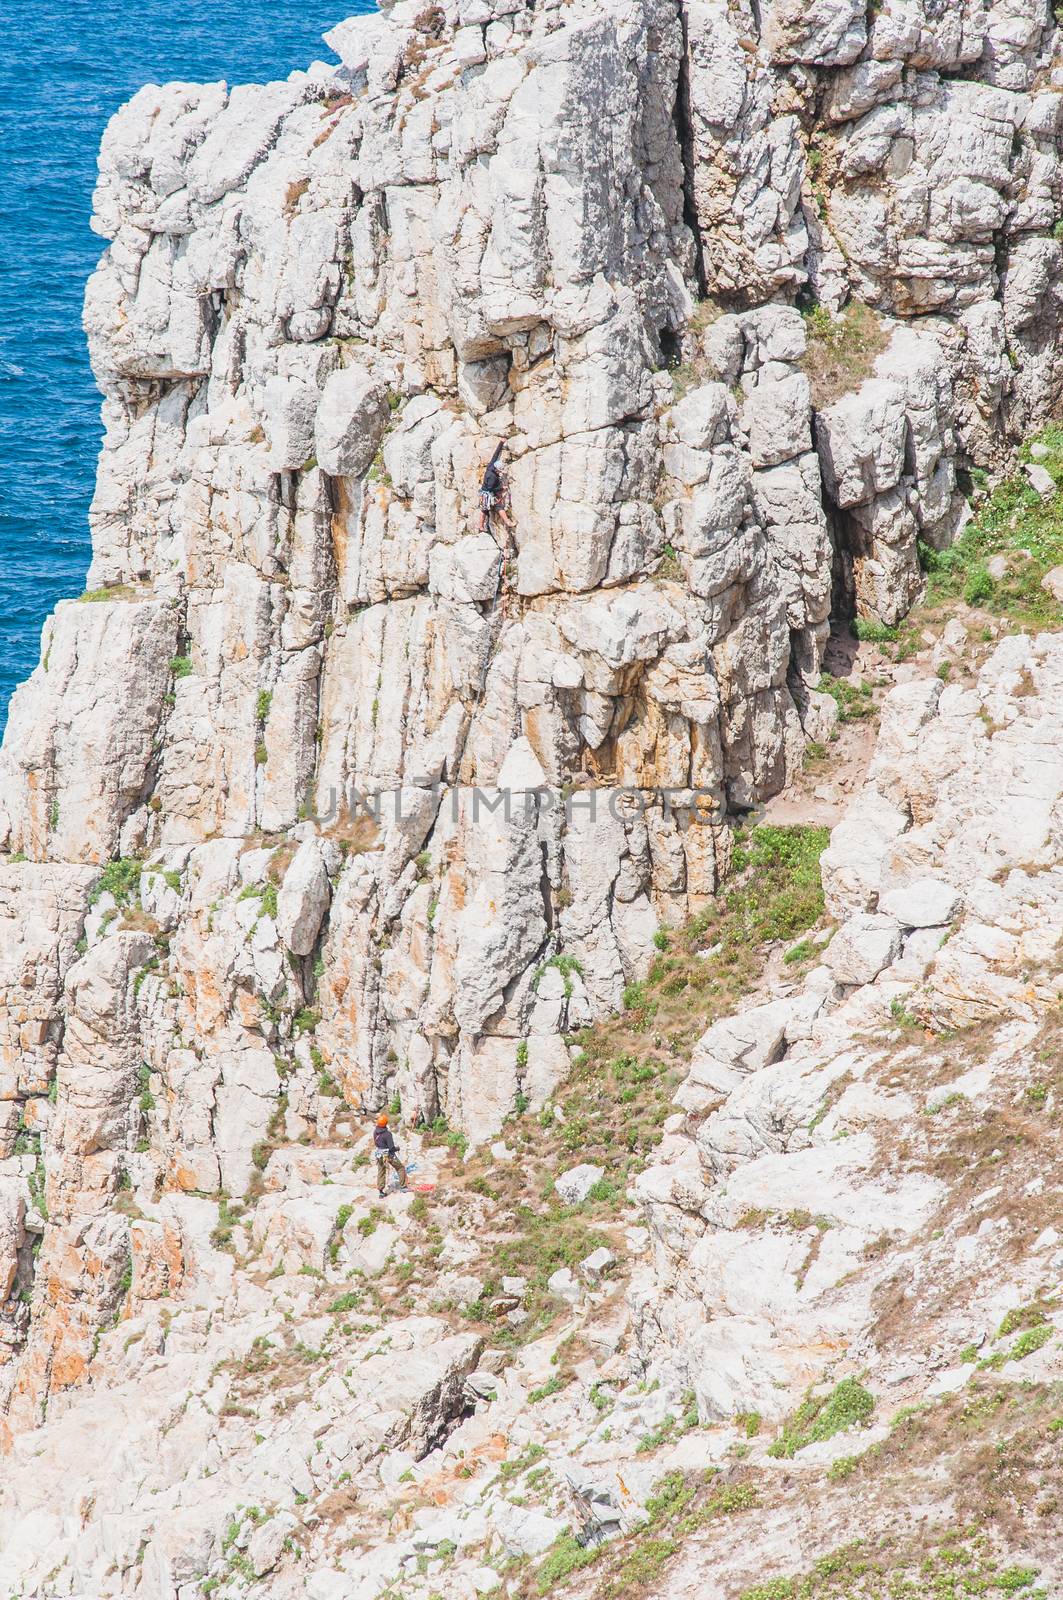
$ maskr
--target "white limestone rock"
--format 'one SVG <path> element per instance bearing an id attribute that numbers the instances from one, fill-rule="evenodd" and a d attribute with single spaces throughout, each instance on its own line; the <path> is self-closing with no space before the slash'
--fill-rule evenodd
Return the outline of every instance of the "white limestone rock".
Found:
<path id="1" fill-rule="evenodd" d="M 313 452 L 321 469 L 332 477 L 361 478 L 374 458 L 390 418 L 387 391 L 384 385 L 356 367 L 347 367 L 332 373 L 326 382 L 317 405 L 314 419 Z"/>
<path id="2" fill-rule="evenodd" d="M 315 422 L 319 399 L 318 392 L 307 383 L 295 377 L 278 377 L 265 384 L 262 396 L 265 428 L 271 468 L 276 471 L 291 471 L 302 469 L 313 455 Z"/>
<path id="3" fill-rule="evenodd" d="M 925 928 L 940 927 L 952 921 L 962 905 L 962 897 L 949 884 L 937 879 L 926 878 L 917 880 L 881 895 L 879 902 L 880 910 L 906 928 Z"/>
<path id="4" fill-rule="evenodd" d="M 901 933 L 897 921 L 891 916 L 872 914 L 858 914 L 842 924 L 833 937 L 823 959 L 839 983 L 853 985 L 870 983 L 897 958 L 901 950 Z"/>
<path id="5" fill-rule="evenodd" d="M 307 838 L 299 847 L 285 873 L 277 894 L 277 929 L 288 948 L 296 955 L 309 956 L 317 941 L 322 921 L 330 903 L 331 891 L 328 873 L 321 849 L 316 840 Z"/>
<path id="6" fill-rule="evenodd" d="M 566 1204 L 577 1205 L 585 1200 L 596 1183 L 600 1181 L 604 1175 L 604 1169 L 593 1164 L 585 1163 L 559 1174 L 554 1183 L 555 1190 Z"/>

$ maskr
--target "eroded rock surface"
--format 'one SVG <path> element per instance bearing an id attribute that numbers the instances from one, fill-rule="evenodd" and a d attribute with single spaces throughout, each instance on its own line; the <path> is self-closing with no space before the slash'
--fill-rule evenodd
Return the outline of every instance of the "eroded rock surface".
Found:
<path id="1" fill-rule="evenodd" d="M 492 0 L 402 1 L 327 36 L 336 57 L 275 85 L 147 87 L 111 121 L 103 142 L 93 225 L 108 245 L 86 293 L 85 326 L 105 413 L 87 589 L 46 623 L 39 666 L 14 697 L 0 764 L 0 1408 L 21 1469 L 0 1489 L 0 1573 L 29 1595 L 58 1562 L 62 1589 L 197 1600 L 205 1579 L 276 1573 L 277 1594 L 348 1595 L 352 1568 L 319 1530 L 313 1586 L 290 1549 L 306 1500 L 337 1493 L 336 1527 L 357 1501 L 363 1600 L 442 1544 L 480 1552 L 455 1575 L 434 1568 L 425 1594 L 487 1592 L 486 1556 L 538 1554 L 589 1507 L 612 1534 L 635 1526 L 655 1475 L 634 1444 L 692 1390 L 703 1424 L 744 1409 L 777 1419 L 835 1355 L 876 1370 L 875 1269 L 862 1267 L 884 1210 L 929 1279 L 942 1264 L 926 1233 L 946 1202 L 940 1173 L 889 1174 L 882 1132 L 921 1108 L 857 1035 L 911 1017 L 933 1029 L 997 1029 L 993 1070 L 970 1091 L 995 1095 L 1051 1005 L 1059 911 L 1060 663 L 1051 638 L 1004 640 L 974 687 L 918 677 L 891 692 L 870 774 L 823 858 L 834 939 L 805 983 L 714 1024 L 696 1050 L 660 1160 L 638 1180 L 654 1257 L 631 1291 L 634 1337 L 604 1256 L 557 1267 L 557 1292 L 624 1396 L 613 1450 L 589 1401 L 546 1396 L 567 1450 L 565 1503 L 523 1508 L 500 1493 L 389 1541 L 375 1519 L 407 1471 L 443 1472 L 498 1431 L 534 1443 L 526 1396 L 552 1376 L 542 1346 L 486 1400 L 479 1339 L 445 1320 L 484 1292 L 466 1245 L 448 1236 L 439 1306 L 326 1323 L 297 1275 L 379 1282 L 404 1266 L 405 1228 L 370 1215 L 358 1117 L 399 1099 L 407 1128 L 441 1119 L 505 1165 L 505 1120 L 520 1110 L 553 1117 L 577 1030 L 612 1014 L 647 971 L 657 933 L 707 906 L 731 865 L 730 817 L 782 792 L 838 713 L 818 687 L 832 614 L 892 625 L 922 593 L 919 546 L 945 549 L 968 517 L 964 471 L 997 468 L 1059 394 L 1060 33 L 1042 0 L 987 4 Z M 106 1419 L 136 1465 L 119 1489 L 91 1473 L 58 1511 L 50 1484 Z M 319 1370 L 323 1376 L 255 1441 L 240 1383 Z M 823 363 L 823 316 L 856 301 L 874 338 Z M 481 527 L 476 488 L 500 445 L 514 526 Z M 354 1407 L 335 1329 L 349 1326 L 378 1398 Z M 493 1313 L 520 1323 L 523 1291 L 501 1286 Z M 742 1224 L 806 1210 L 830 1228 Z M 264 1272 L 229 1252 L 235 1225 Z M 393 1383 L 376 1336 L 404 1351 Z M 659 1402 L 631 1387 L 661 1377 Z"/>

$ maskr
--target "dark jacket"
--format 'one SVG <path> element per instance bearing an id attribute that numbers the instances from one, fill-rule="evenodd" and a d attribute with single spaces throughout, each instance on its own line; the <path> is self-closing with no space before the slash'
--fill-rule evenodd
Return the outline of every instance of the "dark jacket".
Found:
<path id="1" fill-rule="evenodd" d="M 390 1128 L 377 1126 L 374 1130 L 374 1144 L 378 1154 L 396 1154 L 396 1148 Z"/>

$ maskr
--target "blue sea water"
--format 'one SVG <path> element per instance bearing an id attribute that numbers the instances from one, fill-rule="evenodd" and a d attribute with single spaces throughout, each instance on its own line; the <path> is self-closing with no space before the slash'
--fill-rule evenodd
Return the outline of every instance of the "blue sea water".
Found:
<path id="1" fill-rule="evenodd" d="M 5 725 L 10 691 L 36 665 L 41 624 L 57 599 L 81 592 L 90 553 L 87 520 L 101 433 L 99 408 L 80 320 L 85 281 L 105 243 L 88 229 L 99 139 L 111 114 L 145 83 L 172 80 L 250 82 L 281 78 L 317 59 L 333 59 L 320 35 L 344 16 L 373 9 L 372 0 L 13 0 L 0 10 L 0 352 L 0 729 Z"/>

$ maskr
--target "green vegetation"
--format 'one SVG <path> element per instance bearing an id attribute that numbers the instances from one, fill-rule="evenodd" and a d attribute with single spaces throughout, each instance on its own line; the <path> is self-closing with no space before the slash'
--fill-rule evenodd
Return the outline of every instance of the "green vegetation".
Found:
<path id="1" fill-rule="evenodd" d="M 754 1487 L 745 1481 L 719 1484 L 715 1468 L 699 1476 L 672 1470 L 656 1483 L 645 1504 L 649 1519 L 637 1532 L 587 1552 L 567 1532 L 556 1542 L 534 1576 L 538 1594 L 550 1592 L 572 1573 L 597 1562 L 603 1570 L 595 1592 L 596 1600 L 630 1600 L 660 1583 L 664 1569 L 680 1547 L 682 1537 L 708 1528 L 722 1519 L 750 1510 L 758 1504 Z"/>
<path id="2" fill-rule="evenodd" d="M 130 899 L 137 899 L 143 864 L 139 858 L 131 857 L 116 860 L 108 863 L 89 894 L 88 902 L 91 907 L 107 892 L 111 895 L 118 906 L 126 905 Z"/>
<path id="3" fill-rule="evenodd" d="M 170 669 L 172 676 L 176 679 L 184 679 L 192 674 L 192 664 L 190 656 L 177 656 L 170 661 Z"/>
<path id="4" fill-rule="evenodd" d="M 912 1029 L 920 1026 L 919 1019 L 907 1010 L 902 1000 L 896 997 L 890 1002 L 890 1014 L 892 1018 L 901 1028 Z"/>
<path id="5" fill-rule="evenodd" d="M 113 584 L 89 591 L 85 591 L 78 597 L 81 602 L 88 603 L 95 603 L 136 598 L 136 591 L 132 586 L 123 584 Z"/>
<path id="6" fill-rule="evenodd" d="M 536 1588 L 539 1595 L 546 1595 L 561 1581 L 577 1571 L 589 1566 L 599 1559 L 602 1552 L 601 1547 L 587 1549 L 579 1544 L 567 1529 L 556 1539 L 536 1573 Z"/>
<path id="7" fill-rule="evenodd" d="M 961 596 L 968 604 L 1012 619 L 1024 626 L 1059 627 L 1063 621 L 1060 603 L 1041 587 L 1041 580 L 1050 569 L 1063 563 L 1063 497 L 1058 490 L 1063 486 L 1063 424 L 1052 423 L 1024 446 L 1020 456 L 1026 461 L 1033 460 L 1032 445 L 1044 448 L 1039 461 L 1057 484 L 1057 492 L 1043 500 L 1019 471 L 996 486 L 953 545 L 946 552 L 922 551 L 928 572 L 927 603 L 932 605 Z M 993 578 L 987 564 L 996 554 L 1004 557 L 1008 567 L 1003 577 Z"/>
<path id="8" fill-rule="evenodd" d="M 549 1378 L 545 1384 L 530 1391 L 528 1395 L 528 1403 L 535 1404 L 561 1391 L 567 1386 L 565 1380 L 560 1375 L 556 1374 Z"/>
<path id="9" fill-rule="evenodd" d="M 256 720 L 260 723 L 264 723 L 269 717 L 272 699 L 272 692 L 265 690 L 260 690 L 257 695 L 256 708 Z"/>
<path id="10" fill-rule="evenodd" d="M 1026 1329 L 1007 1350 L 997 1352 L 979 1362 L 979 1368 L 998 1370 L 1009 1362 L 1023 1360 L 1040 1349 L 1054 1336 L 1055 1330 L 1052 1324 L 1045 1324 Z"/>
<path id="11" fill-rule="evenodd" d="M 458 1130 L 451 1130 L 445 1116 L 440 1115 L 436 1117 L 430 1126 L 428 1132 L 429 1142 L 433 1144 L 442 1143 L 455 1151 L 460 1159 L 464 1158 L 468 1143 L 466 1135 Z"/>
<path id="12" fill-rule="evenodd" d="M 741 846 L 734 853 L 734 866 L 742 880 L 723 896 L 723 915 L 716 910 L 718 902 L 692 922 L 691 929 L 704 928 L 726 947 L 736 942 L 757 944 L 794 938 L 816 924 L 823 913 L 824 904 L 819 860 L 830 839 L 827 828 L 760 826 L 753 829 L 748 850 Z"/>
<path id="13" fill-rule="evenodd" d="M 828 1478 L 831 1483 L 843 1481 L 853 1474 L 860 1457 L 856 1455 L 848 1455 L 839 1458 L 832 1463 L 828 1471 Z"/>
<path id="14" fill-rule="evenodd" d="M 161 875 L 164 881 L 174 892 L 178 893 L 182 892 L 182 873 L 176 869 L 163 869 L 154 864 L 149 864 L 142 869 L 145 876 Z"/>
<path id="15" fill-rule="evenodd" d="M 898 629 L 894 626 L 886 624 L 875 618 L 864 618 L 858 617 L 853 620 L 851 627 L 854 636 L 862 642 L 881 643 L 896 641 L 898 637 Z"/>
<path id="16" fill-rule="evenodd" d="M 871 688 L 866 682 L 852 683 L 847 679 L 836 678 L 826 673 L 822 673 L 819 685 L 820 691 L 831 696 L 838 706 L 839 721 L 843 723 L 859 720 L 873 715 L 876 709 Z"/>
<path id="17" fill-rule="evenodd" d="M 137 1073 L 139 1096 L 139 1108 L 145 1114 L 154 1109 L 156 1103 L 150 1089 L 150 1068 L 147 1063 L 141 1063 Z"/>
<path id="18" fill-rule="evenodd" d="M 228 1195 L 223 1192 L 218 1198 L 218 1222 L 210 1236 L 210 1242 L 217 1250 L 234 1252 L 233 1236 L 234 1230 L 243 1215 L 244 1205 L 232 1201 Z"/>
<path id="19" fill-rule="evenodd" d="M 960 1600 L 992 1594 L 1022 1594 L 1025 1600 L 1047 1600 L 1048 1590 L 1033 1587 L 1039 1573 L 1033 1567 L 1003 1566 L 976 1524 L 938 1538 L 928 1549 L 885 1537 L 876 1545 L 859 1539 L 820 1558 L 808 1571 L 800 1575 L 773 1578 L 743 1590 L 739 1600 L 858 1600 Z"/>
<path id="20" fill-rule="evenodd" d="M 484 1286 L 480 1298 L 466 1308 L 466 1315 L 475 1320 L 488 1320 L 488 1304 L 497 1291 L 498 1280 L 506 1276 L 522 1276 L 528 1281 L 523 1304 L 530 1315 L 520 1334 L 521 1340 L 535 1338 L 552 1320 L 559 1307 L 548 1287 L 549 1276 L 562 1267 L 572 1268 L 594 1250 L 609 1243 L 604 1234 L 589 1226 L 578 1208 L 568 1208 L 551 1203 L 541 1212 L 526 1204 L 517 1204 L 513 1221 L 518 1232 L 494 1245 L 491 1252 L 491 1276 Z M 565 1385 L 560 1373 L 529 1396 L 529 1400 L 542 1400 Z"/>
<path id="21" fill-rule="evenodd" d="M 328 1313 L 338 1315 L 357 1309 L 361 1302 L 362 1296 L 358 1291 L 346 1291 L 331 1302 L 327 1308 Z"/>
<path id="22" fill-rule="evenodd" d="M 637 1453 L 648 1453 L 654 1451 L 669 1440 L 676 1430 L 676 1418 L 669 1414 L 664 1417 L 657 1427 L 644 1434 L 637 1445 Z"/>
<path id="23" fill-rule="evenodd" d="M 573 973 L 582 976 L 582 966 L 575 957 L 559 954 L 550 958 L 539 966 L 533 977 L 532 988 L 537 991 L 542 978 L 548 969 L 554 968 L 561 974 L 564 981 L 564 994 L 570 998 L 574 988 L 570 978 Z"/>
<path id="24" fill-rule="evenodd" d="M 996 1334 L 997 1338 L 1006 1337 L 1020 1330 L 1042 1326 L 1047 1320 L 1046 1310 L 1039 1302 L 1034 1301 L 1012 1309 L 1003 1318 Z"/>
<path id="25" fill-rule="evenodd" d="M 769 1448 L 769 1456 L 789 1458 L 811 1443 L 825 1440 L 856 1425 L 866 1426 L 874 1410 L 874 1397 L 854 1378 L 847 1378 L 838 1383 L 829 1395 L 819 1397 L 808 1395 Z"/>
<path id="26" fill-rule="evenodd" d="M 275 919 L 277 915 L 277 886 L 271 882 L 267 881 L 258 883 L 245 885 L 237 898 L 241 901 L 256 898 L 260 901 L 260 915 Z"/>
<path id="27" fill-rule="evenodd" d="M 527 1446 L 520 1456 L 503 1462 L 499 1469 L 499 1475 L 502 1482 L 507 1482 L 521 1475 L 543 1457 L 547 1453 L 542 1445 L 533 1442 Z"/>
<path id="28" fill-rule="evenodd" d="M 513 1211 L 513 1234 L 493 1245 L 489 1278 L 479 1299 L 465 1309 L 468 1317 L 484 1321 L 499 1278 L 509 1275 L 526 1277 L 528 1320 L 517 1333 L 506 1329 L 502 1339 L 520 1343 L 538 1337 L 562 1308 L 548 1289 L 548 1279 L 559 1267 L 573 1267 L 600 1244 L 617 1245 L 596 1229 L 595 1220 L 615 1217 L 631 1180 L 658 1142 L 693 1043 L 713 1018 L 732 1009 L 760 974 L 769 940 L 790 941 L 817 923 L 824 909 L 818 859 L 828 840 L 827 829 L 760 827 L 735 834 L 735 876 L 726 890 L 684 928 L 668 932 L 645 980 L 626 989 L 624 1013 L 579 1033 L 571 1074 L 558 1096 L 560 1117 L 548 1106 L 536 1117 L 511 1118 L 506 1135 L 519 1156 L 509 1174 L 490 1173 L 492 1192 L 505 1192 Z M 575 1161 L 595 1162 L 607 1170 L 580 1207 L 563 1207 L 552 1190 L 552 1172 Z M 430 1141 L 450 1143 L 464 1157 L 465 1141 L 440 1118 L 429 1131 Z M 576 970 L 554 958 L 563 977 Z M 542 1200 L 533 1199 L 537 1173 Z"/>

